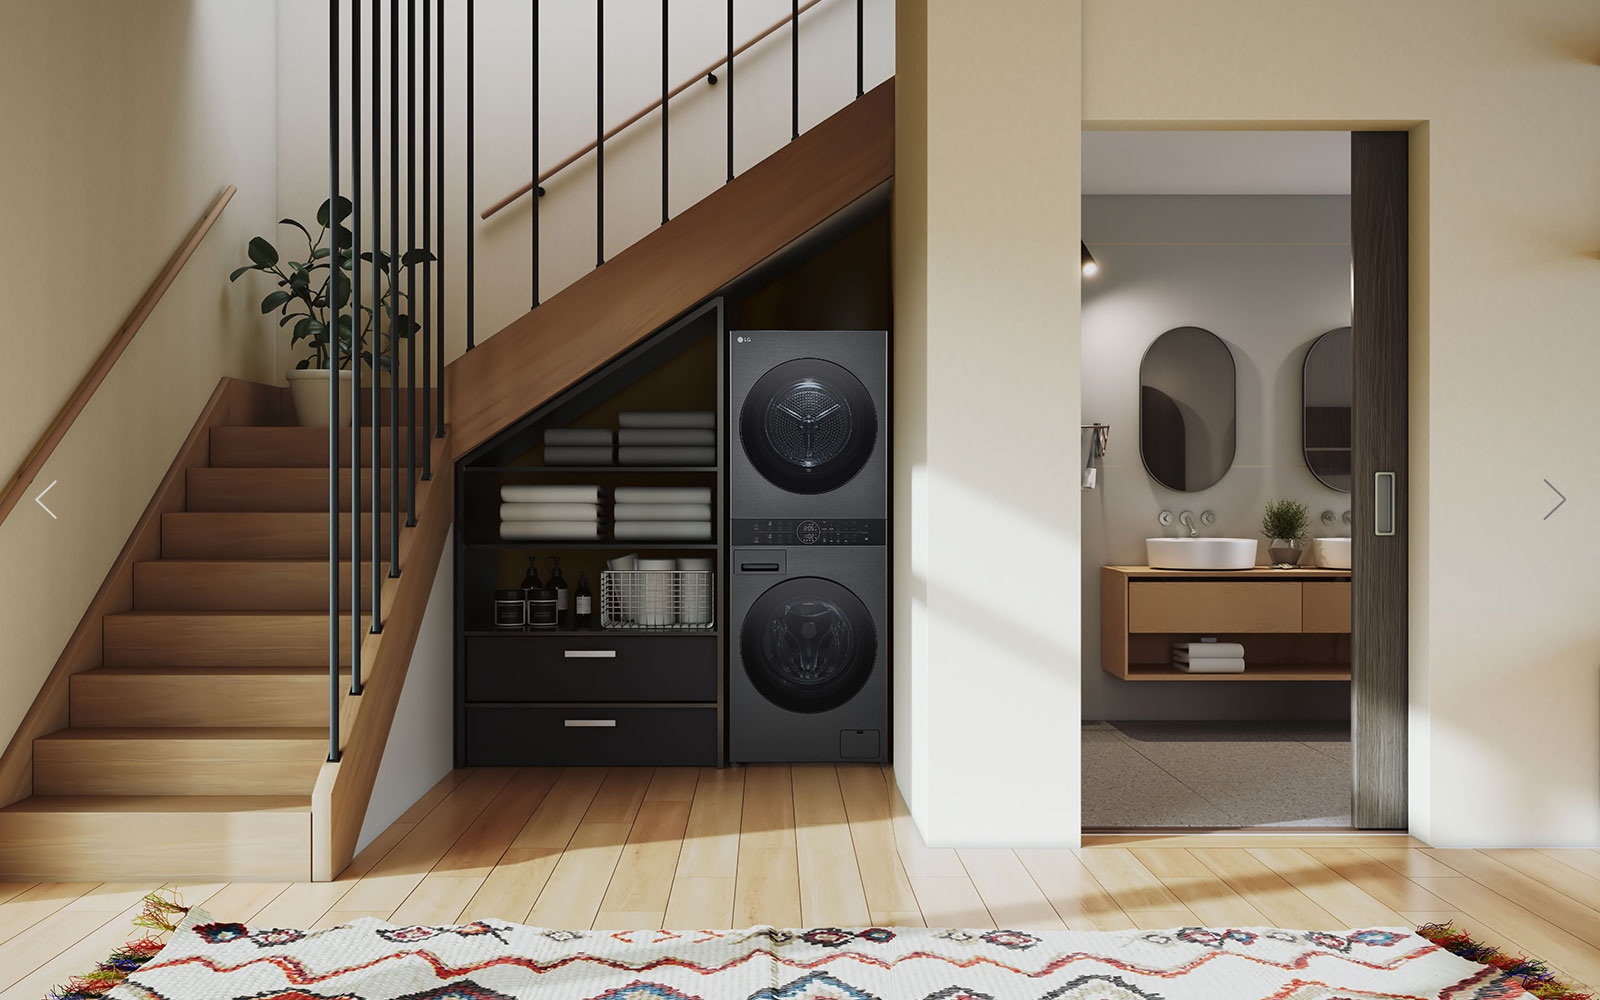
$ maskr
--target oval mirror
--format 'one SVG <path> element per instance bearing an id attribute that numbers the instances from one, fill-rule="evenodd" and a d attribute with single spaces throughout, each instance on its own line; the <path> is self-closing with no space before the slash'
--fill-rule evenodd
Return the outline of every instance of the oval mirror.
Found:
<path id="1" fill-rule="evenodd" d="M 1140 366 L 1140 451 L 1147 471 L 1159 484 L 1173 491 L 1194 492 L 1214 486 L 1232 466 L 1236 441 L 1236 372 L 1231 350 L 1217 335 L 1199 327 L 1179 327 L 1161 334 L 1146 352 Z"/>
<path id="2" fill-rule="evenodd" d="M 1346 326 L 1329 331 L 1314 341 L 1307 353 L 1303 371 L 1303 453 L 1307 467 L 1317 479 L 1330 488 L 1347 493 L 1352 489 L 1352 422 L 1353 364 L 1351 327 Z"/>

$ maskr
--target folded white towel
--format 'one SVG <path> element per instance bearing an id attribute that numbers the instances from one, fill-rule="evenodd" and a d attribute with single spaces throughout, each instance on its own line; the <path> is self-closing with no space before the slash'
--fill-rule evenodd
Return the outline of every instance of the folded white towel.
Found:
<path id="1" fill-rule="evenodd" d="M 697 504 L 709 504 L 713 501 L 711 487 L 674 487 L 618 486 L 613 493 L 616 503 L 669 504 L 688 503 Z"/>
<path id="2" fill-rule="evenodd" d="M 614 443 L 613 431 L 606 428 L 551 428 L 544 432 L 543 440 L 545 445 L 566 446 L 594 446 L 609 447 Z"/>
<path id="3" fill-rule="evenodd" d="M 618 522 L 629 521 L 698 521 L 709 522 L 712 517 L 710 504 L 617 503 L 614 509 L 614 516 Z"/>
<path id="4" fill-rule="evenodd" d="M 1171 647 L 1174 653 L 1182 652 L 1192 657 L 1241 657 L 1246 654 L 1243 645 L 1239 643 L 1209 642 L 1174 642 Z"/>
<path id="5" fill-rule="evenodd" d="M 579 446 L 556 446 L 546 445 L 543 452 L 545 464 L 552 466 L 600 466 L 613 464 L 613 455 L 611 447 Z"/>
<path id="6" fill-rule="evenodd" d="M 619 521 L 614 525 L 613 532 L 617 541 L 638 541 L 659 540 L 682 541 L 709 541 L 712 536 L 712 527 L 709 522 L 679 521 Z"/>
<path id="7" fill-rule="evenodd" d="M 501 503 L 500 516 L 501 521 L 575 521 L 594 522 L 599 520 L 601 511 L 599 504 L 536 502 Z"/>
<path id="8" fill-rule="evenodd" d="M 714 446 L 716 442 L 716 432 L 710 429 L 624 428 L 617 433 L 617 441 L 619 445 L 628 446 Z"/>
<path id="9" fill-rule="evenodd" d="M 619 428 L 663 428 L 680 429 L 687 428 L 714 429 L 716 425 L 716 414 L 710 411 L 624 411 L 619 416 Z"/>
<path id="10" fill-rule="evenodd" d="M 1231 658 L 1192 658 L 1184 662 L 1175 661 L 1174 666 L 1183 671 L 1191 673 L 1243 673 L 1246 667 L 1244 659 L 1239 657 Z"/>
<path id="11" fill-rule="evenodd" d="M 500 500 L 510 503 L 589 503 L 598 504 L 602 498 L 601 486 L 595 485 L 574 485 L 552 484 L 548 485 L 507 485 L 500 489 Z"/>
<path id="12" fill-rule="evenodd" d="M 591 522 L 573 521 L 505 521 L 500 524 L 500 537 L 507 540 L 582 540 L 598 538 L 601 533 L 600 523 L 596 520 Z"/>
<path id="13" fill-rule="evenodd" d="M 669 466 L 710 466 L 716 464 L 716 448 L 710 447 L 635 446 L 618 448 L 618 460 L 620 465 Z"/>

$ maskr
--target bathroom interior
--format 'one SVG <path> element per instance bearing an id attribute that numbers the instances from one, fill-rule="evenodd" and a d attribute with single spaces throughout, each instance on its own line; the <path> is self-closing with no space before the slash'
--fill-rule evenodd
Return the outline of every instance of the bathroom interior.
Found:
<path id="1" fill-rule="evenodd" d="M 1083 134 L 1082 428 L 1083 829 L 1351 828 L 1351 557 L 1352 390 L 1349 132 L 1153 132 L 1097 131 Z M 1289 524 L 1263 525 L 1268 502 L 1278 502 Z M 1296 533 L 1293 503 L 1304 505 L 1306 527 Z M 1268 529 L 1301 537 L 1274 539 Z"/>

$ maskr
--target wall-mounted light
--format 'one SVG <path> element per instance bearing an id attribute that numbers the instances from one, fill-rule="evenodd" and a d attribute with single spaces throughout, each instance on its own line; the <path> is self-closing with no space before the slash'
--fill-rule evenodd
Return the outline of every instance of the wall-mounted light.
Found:
<path id="1" fill-rule="evenodd" d="M 1086 243 L 1080 241 L 1081 253 L 1081 268 L 1083 276 L 1088 277 L 1092 277 L 1098 272 L 1099 266 L 1096 260 L 1087 247 Z"/>

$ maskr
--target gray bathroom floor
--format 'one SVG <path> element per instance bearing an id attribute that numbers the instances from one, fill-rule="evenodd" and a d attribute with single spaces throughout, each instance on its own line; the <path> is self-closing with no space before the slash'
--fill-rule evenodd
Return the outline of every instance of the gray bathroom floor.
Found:
<path id="1" fill-rule="evenodd" d="M 1222 827 L 1350 827 L 1351 757 L 1347 723 L 1300 722 L 1272 723 L 1200 722 L 1095 722 L 1082 724 L 1082 823 L 1085 828 Z"/>

